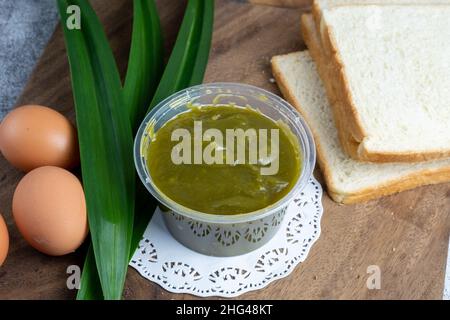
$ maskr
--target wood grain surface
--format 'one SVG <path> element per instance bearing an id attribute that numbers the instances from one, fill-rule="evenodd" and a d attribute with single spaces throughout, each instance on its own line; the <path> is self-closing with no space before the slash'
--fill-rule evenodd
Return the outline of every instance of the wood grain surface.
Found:
<path id="1" fill-rule="evenodd" d="M 313 0 L 249 0 L 249 2 L 255 4 L 259 4 L 275 6 L 282 7 L 303 8 L 308 8 L 310 7 Z"/>
<path id="2" fill-rule="evenodd" d="M 446 255 L 450 229 L 450 183 L 441 185 L 424 187 L 360 205 L 342 206 L 336 204 L 325 194 L 323 199 L 324 211 L 321 237 L 312 249 L 306 261 L 298 266 L 289 277 L 275 282 L 262 290 L 245 294 L 238 299 L 442 299 Z M 217 0 L 216 7 L 213 46 L 205 82 L 226 81 L 241 82 L 255 85 L 279 94 L 277 87 L 272 83 L 269 61 L 272 56 L 306 48 L 299 34 L 300 9 L 276 8 L 245 3 L 241 1 Z M 73 299 L 76 293 L 66 287 L 66 268 L 71 264 L 82 265 L 86 247 L 80 248 L 76 253 L 58 258 L 46 256 L 32 249 L 22 238 L 14 225 L 11 213 L 11 201 L 14 189 L 22 175 L 0 157 L 0 210 L 5 216 L 11 236 L 10 252 L 5 265 L 0 268 L 0 299 Z M 68 66 L 61 32 L 58 27 L 33 73 L 18 103 L 36 103 L 50 106 L 69 116 L 74 121 L 74 115 Z M 127 63 L 132 17 L 131 1 L 123 0 L 93 0 L 96 9 L 104 23 L 122 73 Z M 171 294 L 143 278 L 130 267 L 124 295 L 125 299 L 197 299 L 189 295 Z M 164 29 L 167 50 L 172 46 L 183 12 L 184 2 L 176 0 L 159 0 L 158 4 Z M 367 268 L 372 265 L 378 265 L 381 271 L 381 290 L 367 290 Z M 316 170 L 315 175 L 320 179 L 320 171 Z"/>

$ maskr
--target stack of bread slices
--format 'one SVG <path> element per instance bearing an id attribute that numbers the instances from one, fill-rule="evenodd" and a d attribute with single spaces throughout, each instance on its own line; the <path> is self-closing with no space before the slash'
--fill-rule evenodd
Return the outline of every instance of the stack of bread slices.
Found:
<path id="1" fill-rule="evenodd" d="M 285 98 L 298 109 L 309 125 L 316 141 L 319 164 L 323 172 L 330 196 L 336 201 L 342 203 L 352 203 L 364 201 L 424 185 L 450 181 L 450 0 L 315 0 L 311 14 L 304 14 L 301 19 L 301 32 L 309 50 L 272 57 L 273 74 Z"/>

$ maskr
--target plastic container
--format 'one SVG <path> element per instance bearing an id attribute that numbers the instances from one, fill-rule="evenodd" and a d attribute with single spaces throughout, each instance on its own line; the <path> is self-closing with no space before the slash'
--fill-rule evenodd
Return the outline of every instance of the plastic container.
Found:
<path id="1" fill-rule="evenodd" d="M 314 170 L 316 155 L 314 143 L 311 132 L 300 115 L 289 103 L 277 96 L 267 91 L 253 86 L 234 83 L 213 83 L 192 87 L 181 91 L 169 97 L 154 107 L 144 120 L 139 129 L 135 141 L 134 153 L 136 168 L 140 178 L 148 190 L 160 203 L 165 223 L 174 238 L 187 247 L 203 254 L 214 256 L 233 256 L 247 253 L 260 247 L 270 240 L 278 230 L 284 217 L 288 204 L 306 185 Z M 286 124 L 298 139 L 302 158 L 301 174 L 289 193 L 277 202 L 263 209 L 245 214 L 231 215 L 218 215 L 199 212 L 178 204 L 160 192 L 153 182 L 146 164 L 147 151 L 151 144 L 150 131 L 156 132 L 169 120 L 179 114 L 188 110 L 187 104 L 202 105 L 227 105 L 232 103 L 242 106 L 249 105 L 275 121 L 280 120 Z"/>

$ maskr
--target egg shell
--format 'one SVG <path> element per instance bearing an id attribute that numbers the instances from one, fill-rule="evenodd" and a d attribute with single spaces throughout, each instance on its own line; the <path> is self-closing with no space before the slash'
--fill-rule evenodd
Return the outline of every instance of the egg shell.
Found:
<path id="1" fill-rule="evenodd" d="M 0 266 L 2 266 L 6 259 L 8 253 L 9 247 L 9 236 L 6 224 L 1 214 L 0 215 Z"/>
<path id="2" fill-rule="evenodd" d="M 36 105 L 27 105 L 15 109 L 8 114 L 0 124 L 0 150 L 4 157 L 15 167 L 25 172 L 28 172 L 36 168 L 43 166 L 56 166 L 68 169 L 73 168 L 79 164 L 79 153 L 76 130 L 69 120 L 61 114 L 54 110 L 47 107 Z"/>
<path id="3" fill-rule="evenodd" d="M 12 207 L 14 220 L 20 232 L 28 243 L 36 249 L 46 254 L 56 256 L 64 255 L 74 251 L 83 243 L 88 231 L 85 197 L 81 184 L 77 177 L 68 171 L 57 167 L 46 166 L 35 169 L 28 173 L 19 183 L 14 194 Z"/>

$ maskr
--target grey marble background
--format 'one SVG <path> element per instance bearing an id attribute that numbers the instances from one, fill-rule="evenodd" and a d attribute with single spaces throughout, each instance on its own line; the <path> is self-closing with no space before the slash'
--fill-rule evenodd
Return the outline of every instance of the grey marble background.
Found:
<path id="1" fill-rule="evenodd" d="M 55 27 L 58 17 L 55 0 L 0 0 L 0 120 L 3 119 L 4 115 L 13 107 L 27 80 L 37 59 L 40 55 Z"/>

